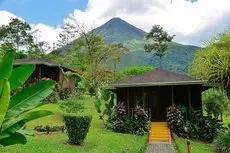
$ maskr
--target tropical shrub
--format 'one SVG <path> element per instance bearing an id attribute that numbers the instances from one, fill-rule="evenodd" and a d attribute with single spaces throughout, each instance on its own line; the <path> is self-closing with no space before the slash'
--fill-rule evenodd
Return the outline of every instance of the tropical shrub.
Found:
<path id="1" fill-rule="evenodd" d="M 74 98 L 70 98 L 66 100 L 64 100 L 59 102 L 59 106 L 61 110 L 65 113 L 71 113 L 78 114 L 83 112 L 84 108 L 84 103 L 79 101 L 78 99 Z"/>
<path id="2" fill-rule="evenodd" d="M 167 119 L 168 125 L 172 132 L 173 132 L 179 136 L 181 136 L 186 137 L 187 135 L 184 128 L 184 119 L 181 112 L 175 107 L 169 107 L 167 113 Z"/>
<path id="3" fill-rule="evenodd" d="M 27 140 L 25 135 L 29 133 L 24 129 L 21 128 L 28 122 L 35 119 L 52 114 L 52 112 L 44 110 L 34 111 L 30 110 L 42 105 L 41 101 L 51 93 L 54 86 L 54 82 L 50 80 L 39 83 L 23 89 L 19 92 L 15 92 L 11 97 L 10 92 L 22 86 L 32 73 L 35 69 L 35 65 L 26 65 L 20 66 L 14 69 L 13 70 L 13 66 L 14 52 L 9 50 L 4 57 L 0 65 L 0 145 L 6 146 L 20 143 L 25 144 Z"/>
<path id="4" fill-rule="evenodd" d="M 214 119 L 208 116 L 203 116 L 202 112 L 200 111 L 193 111 L 190 120 L 185 120 L 178 109 L 174 107 L 170 107 L 168 110 L 167 115 L 167 119 L 168 125 L 172 132 L 179 136 L 181 136 L 187 138 L 191 138 L 207 142 L 212 142 L 214 138 L 215 139 L 219 132 L 221 132 L 223 129 L 222 124 L 223 123 L 218 120 L 214 118 Z"/>
<path id="5" fill-rule="evenodd" d="M 111 92 L 109 95 L 105 95 L 109 97 L 103 97 L 103 93 L 101 97 L 98 97 L 98 98 L 94 103 L 96 110 L 99 114 L 100 119 L 102 119 L 104 124 L 104 118 L 103 118 L 105 115 L 110 116 L 112 112 L 112 109 L 114 106 L 115 101 L 114 103 L 115 96 L 114 93 Z M 104 99 L 104 108 L 102 111 L 102 108 L 103 102 L 102 102 Z"/>
<path id="6" fill-rule="evenodd" d="M 66 127 L 69 140 L 70 143 L 72 144 L 81 145 L 83 142 L 89 130 L 91 121 L 92 120 L 92 116 L 80 116 L 68 115 L 64 115 L 64 120 Z"/>
<path id="7" fill-rule="evenodd" d="M 149 119 L 147 114 L 145 110 L 139 106 L 136 106 L 134 111 L 134 115 L 135 119 L 138 124 L 138 127 L 136 128 L 143 129 L 143 131 L 147 131 L 149 130 L 149 126 L 148 122 L 149 124 Z"/>
<path id="8" fill-rule="evenodd" d="M 203 141 L 212 142 L 214 138 L 216 138 L 219 132 L 221 132 L 223 129 L 222 125 L 224 124 L 218 120 L 214 118 L 212 118 L 208 116 L 203 116 L 202 112 L 200 111 L 193 111 L 192 114 L 192 116 L 189 122 L 189 136 L 195 139 L 197 139 Z"/>
<path id="9" fill-rule="evenodd" d="M 220 133 L 214 143 L 215 145 L 215 147 L 216 153 L 229 153 L 230 151 L 230 133 Z"/>
<path id="10" fill-rule="evenodd" d="M 135 134 L 142 135 L 149 130 L 149 121 L 147 113 L 139 106 L 136 106 L 135 110 L 134 111 L 134 116 L 128 116 L 124 103 L 118 103 L 113 110 L 107 121 L 106 126 L 109 129 L 111 129 L 116 132 L 125 133 L 130 133 Z"/>

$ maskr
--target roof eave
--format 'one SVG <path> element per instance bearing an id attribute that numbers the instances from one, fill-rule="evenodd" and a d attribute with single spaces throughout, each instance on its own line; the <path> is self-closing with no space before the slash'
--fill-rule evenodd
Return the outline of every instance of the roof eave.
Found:
<path id="1" fill-rule="evenodd" d="M 176 85 L 203 85 L 207 83 L 209 81 L 205 80 L 200 80 L 198 81 L 185 81 L 169 82 L 156 82 L 142 83 L 138 83 L 122 84 L 113 84 L 110 86 L 116 88 L 127 87 L 138 87 L 153 86 L 161 86 Z"/>
<path id="2" fill-rule="evenodd" d="M 29 62 L 27 63 L 16 63 L 12 64 L 15 66 L 24 65 L 44 65 L 52 67 L 60 66 L 58 64 L 54 64 L 44 63 L 34 63 L 30 62 L 32 63 Z"/>

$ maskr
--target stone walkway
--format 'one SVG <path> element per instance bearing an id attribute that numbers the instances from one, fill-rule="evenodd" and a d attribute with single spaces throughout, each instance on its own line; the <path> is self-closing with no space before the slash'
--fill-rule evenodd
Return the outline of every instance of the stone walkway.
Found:
<path id="1" fill-rule="evenodd" d="M 146 153 L 176 153 L 175 149 L 174 148 L 172 143 L 156 142 L 152 142 L 154 143 L 149 143 L 148 146 Z"/>

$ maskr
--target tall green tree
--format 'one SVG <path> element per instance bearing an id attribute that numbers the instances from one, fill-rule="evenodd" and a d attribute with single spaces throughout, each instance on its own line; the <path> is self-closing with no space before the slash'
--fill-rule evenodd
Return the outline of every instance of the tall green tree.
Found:
<path id="1" fill-rule="evenodd" d="M 72 22 L 76 24 L 69 24 L 65 26 L 67 30 L 64 30 L 60 40 L 65 39 L 64 43 L 61 43 L 62 48 L 60 49 L 67 49 L 67 53 L 63 57 L 61 63 L 70 67 L 75 68 L 79 68 L 85 71 L 84 78 L 84 82 L 88 88 L 93 88 L 97 94 L 100 89 L 103 85 L 108 84 L 114 78 L 114 74 L 120 62 L 121 58 L 127 50 L 122 44 L 112 44 L 110 45 L 105 42 L 102 37 L 97 34 L 94 30 L 89 30 L 84 27 L 86 26 L 79 25 L 76 20 Z M 70 43 L 70 40 L 76 36 L 80 37 Z M 71 45 L 66 48 L 65 44 L 66 45 Z"/>
<path id="2" fill-rule="evenodd" d="M 19 18 L 12 18 L 9 23 L 8 25 L 2 25 L 0 28 L 0 42 L 3 43 L 9 43 L 13 44 L 15 48 L 19 51 L 20 50 L 24 50 L 25 48 L 29 49 L 28 48 L 34 45 L 34 42 L 32 34 L 30 25 L 27 23 L 18 19 Z"/>
<path id="3" fill-rule="evenodd" d="M 174 37 L 174 35 L 170 35 L 165 31 L 162 29 L 164 28 L 159 25 L 154 25 L 150 31 L 146 36 L 146 39 L 147 41 L 144 47 L 145 51 L 148 52 L 154 52 L 154 54 L 160 58 L 160 67 L 162 67 L 162 58 L 165 54 L 168 49 L 169 44 L 172 40 Z"/>
<path id="4" fill-rule="evenodd" d="M 197 78 L 203 79 L 207 79 L 210 83 L 217 85 L 226 92 L 229 98 L 230 98 L 230 33 L 228 32 L 223 34 L 222 34 L 212 41 L 210 41 L 206 47 L 202 49 L 198 50 L 194 58 L 190 71 L 191 75 L 192 75 Z"/>

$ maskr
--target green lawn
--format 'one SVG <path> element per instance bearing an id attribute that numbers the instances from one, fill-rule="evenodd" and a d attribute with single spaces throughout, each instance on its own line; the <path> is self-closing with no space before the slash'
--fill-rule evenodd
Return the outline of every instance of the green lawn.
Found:
<path id="1" fill-rule="evenodd" d="M 143 136 L 132 135 L 128 134 L 121 134 L 110 131 L 105 129 L 103 123 L 99 118 L 97 113 L 96 113 L 92 99 L 88 98 L 85 100 L 86 108 L 85 113 L 93 115 L 93 118 L 90 130 L 86 138 L 84 146 L 77 147 L 75 146 L 71 146 L 66 143 L 68 139 L 66 135 L 61 133 L 48 135 L 37 135 L 33 137 L 28 137 L 28 143 L 24 145 L 16 145 L 8 147 L 0 147 L 0 152 L 9 153 L 72 153 L 70 152 L 79 153 L 122 153 L 123 151 L 127 153 L 137 153 L 144 152 L 147 142 L 147 135 Z M 63 125 L 61 117 L 59 108 L 57 104 L 47 104 L 38 109 L 52 110 L 56 114 L 51 116 L 45 117 L 28 123 L 27 128 L 32 130 L 36 125 L 53 125 L 51 126 L 59 125 Z"/>
<path id="2" fill-rule="evenodd" d="M 194 141 L 191 141 L 191 152 L 194 153 L 214 153 L 214 149 L 212 145 L 210 144 Z M 175 141 L 179 153 L 187 153 L 187 140 L 182 138 L 176 138 Z"/>
<path id="3" fill-rule="evenodd" d="M 225 116 L 224 114 L 223 119 L 224 124 L 226 127 L 229 123 L 230 125 L 230 116 Z"/>

